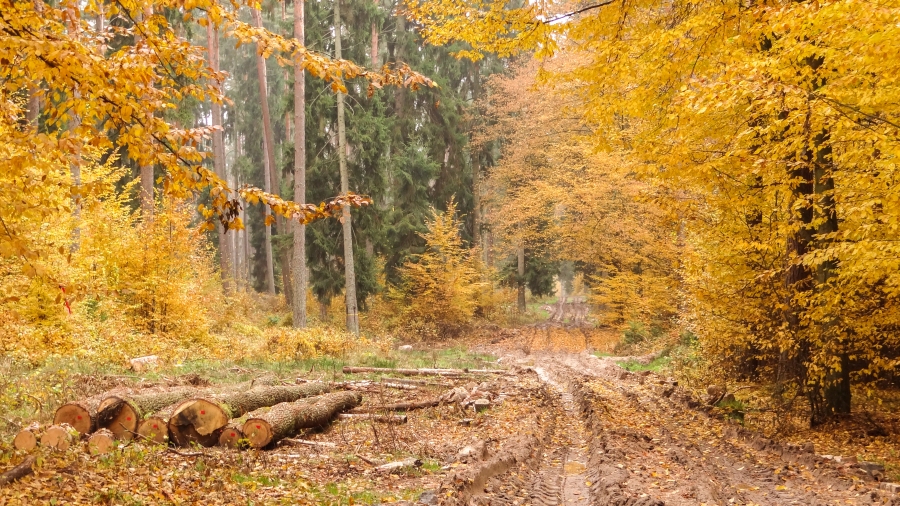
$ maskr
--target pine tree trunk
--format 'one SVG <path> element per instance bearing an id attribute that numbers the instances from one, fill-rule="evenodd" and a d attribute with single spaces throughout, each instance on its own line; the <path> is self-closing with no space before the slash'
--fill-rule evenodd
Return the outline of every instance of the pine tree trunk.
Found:
<path id="1" fill-rule="evenodd" d="M 343 207 L 342 212 L 343 242 L 345 274 L 345 288 L 346 320 L 347 330 L 359 337 L 359 328 L 352 235 L 352 221 L 349 207 Z M 338 91 L 337 101 L 338 153 L 342 195 L 347 195 L 349 191 L 349 178 L 347 164 L 347 148 L 344 115 L 344 94 Z M 340 60 L 342 56 L 341 34 L 342 28 L 340 17 L 340 0 L 336 0 L 334 4 L 335 50 L 335 58 Z"/>
<path id="2" fill-rule="evenodd" d="M 274 140 L 268 103 L 266 68 L 266 62 L 262 55 L 257 54 L 256 60 L 259 90 L 263 117 L 264 136 L 263 140 L 265 156 L 265 191 L 269 193 L 278 193 L 280 185 L 274 154 Z M 274 262 L 272 250 L 271 225 L 266 225 L 265 244 L 267 268 L 267 289 L 270 294 L 275 294 L 274 269 Z M 262 22 L 259 10 L 251 8 L 251 13 L 255 27 L 262 28 Z M 265 215 L 267 219 L 271 214 L 271 209 L 265 206 Z M 280 222 L 280 217 L 276 215 L 276 224 Z M 282 230 L 280 224 L 278 230 Z"/>
<path id="3" fill-rule="evenodd" d="M 294 65 L 294 201 L 300 204 L 306 203 L 306 145 L 305 130 L 306 126 L 305 103 L 305 70 L 299 65 Z M 305 226 L 299 222 L 293 221 L 293 256 L 292 260 L 293 288 L 293 327 L 298 328 L 305 328 L 307 324 L 307 303 L 306 296 L 308 281 L 307 276 Z M 304 0 L 294 0 L 294 36 L 301 44 L 305 44 L 305 4 Z"/>
<path id="4" fill-rule="evenodd" d="M 525 254 L 524 247 L 520 246 L 517 250 L 517 266 L 518 282 L 517 305 L 518 313 L 524 313 L 526 308 L 525 285 Z"/>
<path id="5" fill-rule="evenodd" d="M 289 386 L 261 386 L 246 391 L 224 393 L 186 400 L 176 407 L 168 421 L 169 436 L 177 445 L 182 446 L 195 442 L 208 447 L 217 444 L 221 432 L 231 419 L 239 417 L 254 410 L 284 402 L 292 402 L 302 398 L 323 394 L 330 389 L 325 383 L 308 383 L 303 385 Z"/>
<path id="6" fill-rule="evenodd" d="M 264 413 L 257 416 L 249 417 L 243 426 L 243 433 L 253 448 L 263 448 L 286 437 L 294 435 L 301 429 L 306 428 L 319 427 L 328 423 L 340 413 L 353 408 L 360 404 L 362 400 L 360 393 L 343 391 L 324 395 L 310 399 L 297 402 L 287 402 L 278 404 L 272 407 Z"/>
<path id="7" fill-rule="evenodd" d="M 222 125 L 222 109 L 221 104 L 212 101 L 211 106 L 212 126 L 220 128 L 212 133 L 214 171 L 218 177 L 227 182 L 227 177 L 225 165 L 225 154 L 223 133 L 220 129 Z M 232 291 L 232 271 L 233 253 L 230 244 L 230 239 L 224 226 L 219 222 L 217 226 L 218 245 L 220 257 L 220 270 L 222 278 L 224 292 L 229 295 Z M 208 42 L 208 60 L 211 68 L 216 72 L 220 71 L 219 55 L 218 32 L 210 19 L 206 26 Z"/>

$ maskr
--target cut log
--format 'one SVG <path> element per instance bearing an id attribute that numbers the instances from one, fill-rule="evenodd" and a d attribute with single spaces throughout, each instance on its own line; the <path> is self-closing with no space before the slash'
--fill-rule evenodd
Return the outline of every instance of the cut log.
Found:
<path id="1" fill-rule="evenodd" d="M 139 425 L 137 432 L 146 441 L 158 444 L 167 444 L 169 440 L 168 421 L 174 411 L 181 402 L 178 402 L 160 410 L 143 420 Z"/>
<path id="2" fill-rule="evenodd" d="M 105 429 L 99 429 L 91 435 L 88 440 L 87 447 L 88 453 L 95 455 L 100 455 L 108 453 L 113 450 L 115 443 L 115 436 L 112 431 Z"/>
<path id="3" fill-rule="evenodd" d="M 141 357 L 135 358 L 129 360 L 129 368 L 135 372 L 140 373 L 158 366 L 159 361 L 159 357 L 155 355 Z"/>
<path id="4" fill-rule="evenodd" d="M 361 403 L 362 399 L 360 393 L 343 391 L 329 394 L 303 401 L 282 403 L 274 406 L 266 413 L 259 417 L 248 418 L 243 427 L 243 431 L 250 445 L 255 448 L 262 448 L 283 438 L 294 435 L 301 429 L 322 426 L 328 423 L 341 412 L 351 409 Z"/>
<path id="5" fill-rule="evenodd" d="M 466 371 L 459 369 L 403 369 L 387 368 L 365 367 L 358 367 L 344 366 L 342 370 L 344 374 L 363 373 L 390 373 L 411 376 L 419 375 L 424 376 L 434 376 L 455 377 L 463 375 Z"/>
<path id="6" fill-rule="evenodd" d="M 337 444 L 330 442 L 320 442 L 305 440 L 289 438 L 283 438 L 280 442 L 280 444 L 288 444 L 308 446 L 320 448 L 336 448 Z"/>
<path id="7" fill-rule="evenodd" d="M 36 459 L 34 455 L 29 455 L 22 462 L 11 469 L 1 474 L 0 475 L 0 486 L 5 486 L 30 474 L 33 473 L 33 465 Z"/>
<path id="8" fill-rule="evenodd" d="M 13 446 L 18 450 L 30 451 L 36 447 L 39 439 L 43 432 L 39 424 L 34 423 L 18 432 L 13 441 Z"/>
<path id="9" fill-rule="evenodd" d="M 56 410 L 53 423 L 57 425 L 65 423 L 73 427 L 81 434 L 89 434 L 97 429 L 96 420 L 97 410 L 102 401 L 106 398 L 115 395 L 125 395 L 130 393 L 130 389 L 118 388 L 108 392 L 97 395 L 78 401 L 68 402 Z"/>
<path id="10" fill-rule="evenodd" d="M 412 457 L 404 460 L 389 463 L 378 466 L 374 469 L 381 472 L 389 472 L 387 473 L 398 471 L 404 468 L 411 467 L 419 467 L 422 465 L 422 461 L 416 458 Z"/>
<path id="11" fill-rule="evenodd" d="M 221 433 L 219 437 L 218 445 L 224 447 L 235 449 L 239 449 L 246 446 L 246 439 L 242 431 L 243 422 L 231 421 Z"/>
<path id="12" fill-rule="evenodd" d="M 218 443 L 220 431 L 232 420 L 259 408 L 286 402 L 292 402 L 302 398 L 323 394 L 330 388 L 324 383 L 309 383 L 304 385 L 282 386 L 260 386 L 241 392 L 224 393 L 186 400 L 177 406 L 168 421 L 169 436 L 178 446 L 184 446 L 194 442 L 209 447 Z"/>
<path id="13" fill-rule="evenodd" d="M 405 415 L 381 415 L 369 413 L 343 413 L 338 415 L 338 419 L 343 419 L 359 421 L 372 421 L 381 423 L 396 424 L 404 424 L 408 422 L 408 417 Z"/>
<path id="14" fill-rule="evenodd" d="M 408 411 L 437 406 L 441 403 L 440 398 L 435 398 L 422 401 L 417 401 L 397 403 L 371 407 L 361 411 L 356 412 L 358 413 L 372 413 L 382 411 Z"/>
<path id="15" fill-rule="evenodd" d="M 136 395 L 115 395 L 105 398 L 97 408 L 97 427 L 109 429 L 119 440 L 131 440 L 138 431 L 141 420 L 165 407 L 195 396 L 204 391 L 193 387 L 183 387 L 163 391 Z"/>
<path id="16" fill-rule="evenodd" d="M 168 422 L 175 410 L 185 398 L 183 398 L 155 412 L 141 421 L 137 431 L 145 441 L 161 444 L 167 444 L 169 440 Z M 281 382 L 276 376 L 266 375 L 246 382 L 235 385 L 219 386 L 195 391 L 195 393 L 214 394 L 225 392 L 229 389 L 240 391 L 248 390 L 254 387 L 276 385 Z"/>
<path id="17" fill-rule="evenodd" d="M 58 425 L 53 425 L 46 429 L 42 435 L 40 440 L 41 446 L 63 451 L 67 450 L 79 437 L 79 431 L 67 424 L 60 424 Z"/>

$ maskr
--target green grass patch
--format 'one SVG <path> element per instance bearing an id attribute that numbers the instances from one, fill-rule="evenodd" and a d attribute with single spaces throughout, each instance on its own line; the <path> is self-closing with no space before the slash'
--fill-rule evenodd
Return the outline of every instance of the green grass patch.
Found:
<path id="1" fill-rule="evenodd" d="M 672 359 L 667 355 L 658 357 L 646 364 L 640 362 L 636 360 L 630 360 L 618 363 L 620 366 L 627 370 L 632 372 L 649 371 L 656 372 L 658 373 L 669 368 Z"/>

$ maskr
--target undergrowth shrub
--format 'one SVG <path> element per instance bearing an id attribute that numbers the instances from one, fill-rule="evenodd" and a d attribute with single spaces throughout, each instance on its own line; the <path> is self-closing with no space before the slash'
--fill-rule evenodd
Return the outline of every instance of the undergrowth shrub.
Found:
<path id="1" fill-rule="evenodd" d="M 426 338 L 443 337 L 457 333 L 477 316 L 489 315 L 494 309 L 494 296 L 491 292 L 487 271 L 481 264 L 477 253 L 465 248 L 459 233 L 461 223 L 456 214 L 456 204 L 451 199 L 445 212 L 432 211 L 432 216 L 427 225 L 428 231 L 422 235 L 426 243 L 426 251 L 400 267 L 400 285 L 391 289 L 389 297 L 396 305 L 398 313 L 398 323 L 402 330 Z"/>

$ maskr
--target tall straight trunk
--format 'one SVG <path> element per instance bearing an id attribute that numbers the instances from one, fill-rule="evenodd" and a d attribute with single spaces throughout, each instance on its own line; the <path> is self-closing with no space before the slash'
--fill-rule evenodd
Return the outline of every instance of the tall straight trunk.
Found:
<path id="1" fill-rule="evenodd" d="M 517 264 L 518 282 L 517 305 L 518 313 L 524 313 L 526 308 L 525 285 L 525 253 L 524 246 L 519 246 L 517 249 Z"/>
<path id="2" fill-rule="evenodd" d="M 73 216 L 75 224 L 72 231 L 72 242 L 70 246 L 71 251 L 77 251 L 80 247 L 80 219 L 82 207 L 81 185 L 82 187 L 81 168 L 82 161 L 79 154 L 74 154 L 70 166 L 70 171 L 72 178 L 72 182 Z M 73 8 L 69 8 L 69 21 L 67 28 L 72 38 L 79 39 L 78 27 L 75 23 L 77 18 Z M 74 113 L 68 127 L 71 132 L 75 132 L 81 128 L 81 117 Z M 80 98 L 80 94 L 76 88 L 73 92 L 73 96 L 76 100 Z"/>
<path id="3" fill-rule="evenodd" d="M 379 33 L 377 25 L 374 20 L 371 24 L 371 61 L 372 69 L 374 70 L 378 68 L 379 59 L 378 56 Z"/>
<path id="4" fill-rule="evenodd" d="M 217 128 L 212 134 L 214 170 L 217 176 L 227 182 L 227 177 L 225 165 L 225 159 L 224 138 L 221 130 L 222 124 L 222 112 L 221 103 L 211 102 L 212 127 Z M 221 264 L 220 268 L 224 292 L 229 295 L 232 291 L 232 269 L 233 255 L 230 238 L 227 234 L 227 229 L 219 222 L 217 228 L 218 244 Z M 214 71 L 219 72 L 219 60 L 218 33 L 211 20 L 207 23 L 208 53 L 210 66 Z M 152 167 L 149 167 L 148 187 L 145 196 L 148 200 L 148 209 L 152 210 L 152 198 L 153 194 L 152 181 Z M 144 186 L 144 167 L 142 167 L 142 189 Z"/>
<path id="5" fill-rule="evenodd" d="M 832 149 L 829 143 L 829 137 L 825 131 L 814 137 L 813 144 L 815 149 L 813 174 L 814 178 L 814 188 L 819 204 L 818 209 L 821 214 L 817 218 L 818 226 L 816 234 L 823 237 L 838 231 L 838 220 L 834 195 L 835 185 L 832 173 L 831 163 Z M 814 410 L 812 424 L 822 423 L 835 414 L 847 414 L 851 412 L 850 365 L 849 355 L 841 349 L 838 353 L 838 368 L 832 367 L 826 374 L 819 409 Z M 818 290 L 827 290 L 838 266 L 836 260 L 832 259 L 820 263 L 816 273 Z M 828 320 L 817 322 L 824 341 L 833 341 L 838 337 L 835 335 L 837 315 L 833 315 Z M 827 238 L 817 239 L 816 247 L 825 247 L 831 240 Z"/>
<path id="6" fill-rule="evenodd" d="M 38 121 L 40 114 L 40 96 L 39 98 L 40 85 L 39 81 L 29 85 L 28 92 L 28 100 L 26 114 L 26 120 L 29 125 L 33 125 L 37 129 L 38 127 Z M 34 0 L 33 4 L 36 12 L 41 13 L 43 10 L 43 4 L 42 0 Z M 98 24 L 102 25 L 102 13 L 98 18 Z M 98 32 L 102 29 L 98 27 Z"/>
<path id="7" fill-rule="evenodd" d="M 306 119 L 305 114 L 305 72 L 300 65 L 294 64 L 294 111 L 293 118 L 295 123 L 293 128 L 294 152 L 294 201 L 301 204 L 305 204 L 306 196 L 306 157 L 305 134 Z M 293 221 L 293 256 L 292 260 L 293 286 L 293 324 L 295 328 L 304 328 L 307 324 L 307 306 L 306 294 L 308 285 L 305 246 L 305 225 Z M 305 31 L 304 0 L 294 0 L 294 36 L 301 44 L 305 44 Z"/>
<path id="8" fill-rule="evenodd" d="M 264 148 L 266 160 L 265 176 L 266 192 L 271 193 L 280 193 L 280 174 L 276 168 L 274 144 L 274 139 L 268 102 L 266 66 L 265 60 L 261 54 L 257 54 L 256 60 L 260 97 L 263 117 L 264 135 Z M 267 285 L 269 293 L 275 294 L 274 275 L 274 266 L 272 253 L 271 226 L 266 225 L 266 241 Z M 256 9 L 250 9 L 254 24 L 258 28 L 262 27 L 261 13 Z M 276 222 L 279 232 L 283 231 L 282 217 L 276 214 Z M 271 214 L 271 210 L 266 206 L 266 218 Z"/>
<path id="9" fill-rule="evenodd" d="M 274 278 L 274 268 L 272 244 L 272 233 L 270 224 L 264 223 L 265 235 L 264 244 L 266 263 L 266 276 L 267 292 L 273 295 L 276 294 Z M 264 159 L 264 182 L 267 192 L 271 192 L 271 177 L 268 158 Z M 266 221 L 271 214 L 271 210 L 268 206 L 264 206 Z"/>
<path id="10" fill-rule="evenodd" d="M 359 336 L 359 326 L 357 306 L 354 259 L 353 251 L 350 207 L 344 207 L 342 211 L 344 252 L 345 278 L 346 320 L 347 330 L 355 335 Z M 347 148 L 344 115 L 344 94 L 338 91 L 337 98 L 338 152 L 340 176 L 341 180 L 341 193 L 345 195 L 349 194 L 349 178 L 347 166 Z M 334 6 L 335 46 L 335 58 L 342 59 L 341 35 L 342 27 L 340 19 L 340 0 L 336 0 Z"/>

